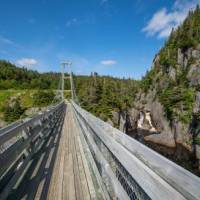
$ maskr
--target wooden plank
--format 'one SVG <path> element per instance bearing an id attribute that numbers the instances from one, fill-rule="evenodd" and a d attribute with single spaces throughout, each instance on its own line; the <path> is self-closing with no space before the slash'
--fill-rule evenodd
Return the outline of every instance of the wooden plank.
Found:
<path id="1" fill-rule="evenodd" d="M 56 158 L 54 167 L 52 176 L 48 193 L 48 195 L 47 199 L 49 200 L 53 200 L 58 199 L 58 200 L 62 199 L 62 185 L 63 175 L 64 157 L 64 153 L 63 149 L 65 145 L 65 133 L 64 135 L 65 129 L 65 124 L 64 122 L 62 133 L 61 131 L 61 136 L 60 143 L 58 149 L 57 156 Z"/>
<path id="2" fill-rule="evenodd" d="M 83 199 L 88 200 L 90 199 L 90 195 L 88 185 L 87 178 L 89 179 L 90 177 L 89 176 L 87 177 L 85 173 L 85 167 L 86 167 L 83 163 L 80 150 L 78 142 L 78 135 L 77 131 L 78 131 L 77 126 L 76 128 L 77 129 L 74 133 L 75 133 L 74 140 L 74 146 L 76 150 L 77 160 L 77 164 L 79 172 L 80 180 L 83 193 Z"/>
<path id="3" fill-rule="evenodd" d="M 68 199 L 69 193 L 68 191 L 69 187 L 68 189 L 69 185 L 68 183 L 69 169 L 69 154 L 70 136 L 69 134 L 70 124 L 68 121 L 70 120 L 69 117 L 70 117 L 69 114 L 69 109 L 68 107 L 66 116 L 65 121 L 65 132 L 66 136 L 64 151 L 64 163 L 63 174 L 64 178 L 63 176 L 62 189 L 62 199 L 64 199 L 68 200 L 69 198 Z M 73 184 L 72 182 L 71 184 Z"/>
<path id="4" fill-rule="evenodd" d="M 76 153 L 77 149 L 75 147 L 75 141 L 76 139 L 74 138 L 74 134 L 72 137 L 73 142 L 72 140 L 73 148 L 73 160 L 74 176 L 75 184 L 76 198 L 79 199 L 83 198 L 84 200 L 84 195 L 82 191 L 80 179 L 80 175 L 79 166 L 80 163 L 78 163 L 77 156 L 77 151 Z M 73 131 L 76 131 L 74 128 Z"/>
<path id="5" fill-rule="evenodd" d="M 69 153 L 67 155 L 68 158 L 67 159 L 66 168 L 64 173 L 66 173 L 66 177 L 64 179 L 64 184 L 67 186 L 65 187 L 64 187 L 63 191 L 67 190 L 68 195 L 68 199 L 71 200 L 75 200 L 76 198 L 75 187 L 74 176 L 73 159 L 73 154 L 72 134 L 73 132 L 72 128 L 72 124 L 70 112 L 70 107 L 68 104 L 68 112 L 69 110 L 67 123 L 68 137 L 68 152 L 65 153 Z"/>
<path id="6" fill-rule="evenodd" d="M 80 199 L 83 198 L 83 194 L 80 181 L 80 177 L 78 165 L 76 148 L 75 147 L 75 139 L 76 141 L 75 135 L 76 129 L 73 118 L 72 117 L 72 112 L 71 105 L 69 105 L 70 119 L 70 125 L 71 131 L 69 132 L 70 136 L 70 150 L 72 154 L 73 164 L 74 185 L 75 189 L 76 199 Z"/>
<path id="7" fill-rule="evenodd" d="M 82 176 L 85 176 L 85 179 L 82 179 L 82 184 L 84 188 L 85 193 L 87 194 L 86 199 L 94 199 L 96 198 L 96 194 L 92 180 L 89 170 L 89 168 L 84 154 L 81 142 L 79 137 L 77 134 L 78 143 L 80 150 L 81 155 L 79 157 L 79 162 L 82 162 L 84 167 L 84 170 L 82 172 Z"/>

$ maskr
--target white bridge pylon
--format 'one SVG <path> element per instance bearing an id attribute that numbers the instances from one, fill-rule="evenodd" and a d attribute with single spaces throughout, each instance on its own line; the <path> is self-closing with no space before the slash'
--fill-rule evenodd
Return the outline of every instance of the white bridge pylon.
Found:
<path id="1" fill-rule="evenodd" d="M 70 80 L 70 84 L 71 98 L 74 99 L 74 90 L 72 76 L 72 68 L 71 70 L 72 62 L 70 61 L 62 61 L 61 64 L 61 75 L 62 79 L 61 90 L 61 96 L 63 101 L 64 99 L 64 94 L 65 88 L 64 90 L 65 79 L 69 79 Z M 65 73 L 65 69 L 67 73 L 67 67 L 69 70 L 69 76 L 66 76 Z"/>

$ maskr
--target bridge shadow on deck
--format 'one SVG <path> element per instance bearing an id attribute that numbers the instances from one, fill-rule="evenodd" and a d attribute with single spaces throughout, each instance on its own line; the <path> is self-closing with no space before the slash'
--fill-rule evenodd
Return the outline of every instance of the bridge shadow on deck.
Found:
<path id="1" fill-rule="evenodd" d="M 31 199 L 29 200 L 36 199 L 43 199 L 41 200 L 47 199 L 48 192 L 52 175 L 55 162 L 59 145 L 61 136 L 62 129 L 64 122 L 64 118 L 65 114 L 64 114 L 55 126 L 54 130 L 52 131 L 44 143 L 40 151 L 38 151 L 35 155 L 34 154 L 33 161 L 28 169 L 21 182 L 19 186 L 17 189 L 13 189 L 10 195 L 9 194 L 8 200 Z"/>

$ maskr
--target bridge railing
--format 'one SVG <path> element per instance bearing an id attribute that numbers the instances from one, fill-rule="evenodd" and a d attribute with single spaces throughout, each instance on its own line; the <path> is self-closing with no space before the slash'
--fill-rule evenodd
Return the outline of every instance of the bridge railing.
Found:
<path id="1" fill-rule="evenodd" d="M 63 103 L 57 104 L 59 105 L 49 107 L 48 109 L 32 118 L 21 121 L 14 123 L 7 127 L 0 129 L 0 199 L 6 199 L 6 198 L 11 190 L 17 183 L 21 179 L 23 174 L 27 167 L 31 164 L 33 155 L 40 150 L 43 144 L 51 133 L 54 128 L 59 121 L 62 117 L 64 113 L 64 108 L 65 104 Z"/>
<path id="2" fill-rule="evenodd" d="M 165 158 L 159 154 L 133 139 L 99 119 L 95 117 L 72 102 L 75 113 L 80 126 L 81 126 L 84 138 L 91 153 L 98 170 L 98 172 L 102 179 L 108 194 L 111 198 L 116 197 L 120 199 L 161 199 L 165 200 L 172 199 L 200 199 L 200 179 L 186 170 Z"/>

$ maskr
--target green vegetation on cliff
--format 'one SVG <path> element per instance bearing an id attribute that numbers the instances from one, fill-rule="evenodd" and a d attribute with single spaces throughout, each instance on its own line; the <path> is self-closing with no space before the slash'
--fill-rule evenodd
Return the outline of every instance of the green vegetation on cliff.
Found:
<path id="1" fill-rule="evenodd" d="M 200 9 L 198 5 L 195 10 L 189 12 L 188 16 L 185 20 L 177 29 L 173 29 L 170 36 L 166 42 L 164 46 L 157 55 L 154 61 L 154 66 L 146 75 L 141 81 L 140 85 L 143 92 L 147 93 L 150 88 L 156 88 L 157 92 L 156 98 L 159 100 L 164 107 L 167 118 L 171 121 L 175 119 L 179 120 L 186 124 L 190 123 L 192 115 L 192 110 L 196 92 L 199 91 L 199 84 L 189 85 L 189 81 L 188 75 L 190 66 L 196 63 L 196 58 L 190 56 L 192 50 L 196 48 L 200 43 Z"/>
<path id="2" fill-rule="evenodd" d="M 164 47 L 160 52 L 160 64 L 166 67 L 172 66 L 175 67 L 177 63 L 177 53 L 179 48 L 180 50 L 184 52 L 189 48 L 197 46 L 200 42 L 200 9 L 198 5 L 195 10 L 189 12 L 188 16 L 183 23 L 176 30 L 172 30 L 171 34 L 169 38 Z"/>
<path id="3" fill-rule="evenodd" d="M 90 76 L 75 77 L 75 80 L 77 92 L 80 102 L 83 107 L 91 112 L 97 116 L 99 116 L 106 121 L 112 115 L 111 111 L 115 110 L 115 111 L 119 112 L 127 106 L 133 105 L 133 100 L 137 91 L 138 81 L 130 79 L 120 79 L 107 76 L 99 76 L 96 72 Z"/>

